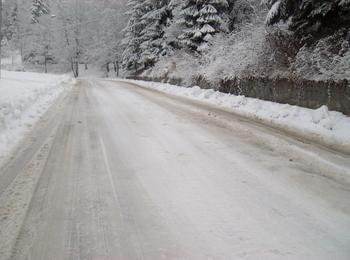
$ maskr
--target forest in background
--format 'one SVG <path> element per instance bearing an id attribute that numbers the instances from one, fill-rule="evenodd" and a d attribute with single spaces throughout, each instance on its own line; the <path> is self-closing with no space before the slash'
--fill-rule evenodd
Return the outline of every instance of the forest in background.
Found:
<path id="1" fill-rule="evenodd" d="M 194 77 L 202 77 L 211 82 L 217 82 L 225 78 L 242 77 L 294 77 L 313 80 L 336 80 L 350 79 L 350 0 L 175 0 L 131 0 L 127 1 L 113 0 L 96 1 L 90 0 L 63 0 L 55 1 L 29 0 L 4 1 L 2 43 L 7 53 L 19 52 L 25 67 L 46 71 L 63 72 L 72 70 L 76 77 L 79 73 L 79 67 L 94 66 L 105 72 L 120 71 L 123 76 L 140 76 L 154 78 L 180 78 L 189 84 Z"/>
<path id="2" fill-rule="evenodd" d="M 23 65 L 23 67 L 17 65 L 13 68 L 10 63 L 9 68 L 18 70 L 22 69 L 46 72 L 63 73 L 72 71 L 74 76 L 78 76 L 80 71 L 90 66 L 105 70 L 108 64 L 111 68 L 119 64 L 115 63 L 120 59 L 122 52 L 121 41 L 123 37 L 123 30 L 127 22 L 125 0 L 101 0 L 97 1 L 89 0 L 5 0 L 3 4 L 3 15 L 2 38 L 3 56 L 8 57 L 19 57 L 22 61 L 14 63 Z"/>

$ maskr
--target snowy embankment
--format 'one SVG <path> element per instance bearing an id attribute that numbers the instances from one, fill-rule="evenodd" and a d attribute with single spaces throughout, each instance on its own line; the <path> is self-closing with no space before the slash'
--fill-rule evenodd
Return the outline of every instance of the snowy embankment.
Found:
<path id="1" fill-rule="evenodd" d="M 65 88 L 64 83 L 71 79 L 68 75 L 54 75 L 35 73 L 2 71 L 2 78 L 0 81 L 0 160 L 10 152 L 23 137 L 26 133 L 47 110 L 59 95 Z"/>
<path id="2" fill-rule="evenodd" d="M 237 96 L 223 93 L 210 89 L 202 89 L 197 86 L 188 88 L 162 83 L 151 82 L 131 80 L 124 80 L 127 82 L 133 83 L 148 88 L 179 96 L 182 96 L 205 102 L 231 110 L 237 114 L 271 125 L 278 128 L 283 129 L 301 136 L 320 141 L 324 144 L 350 153 L 350 117 L 339 112 L 331 111 L 325 106 L 315 110 L 286 104 L 282 104 L 241 96 Z"/>

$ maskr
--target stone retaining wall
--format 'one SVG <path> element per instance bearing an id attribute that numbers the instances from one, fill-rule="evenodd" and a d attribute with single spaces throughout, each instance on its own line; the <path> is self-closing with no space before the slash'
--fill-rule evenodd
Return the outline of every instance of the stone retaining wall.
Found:
<path id="1" fill-rule="evenodd" d="M 228 93 L 236 95 L 243 95 L 247 97 L 251 97 L 274 102 L 300 106 L 308 108 L 315 109 L 325 105 L 331 110 L 338 111 L 350 116 L 350 86 L 347 80 L 337 82 L 332 80 L 326 81 L 316 81 L 300 79 L 286 78 L 253 77 L 237 78 L 230 78 L 224 79 L 217 83 L 212 83 L 200 75 L 193 78 L 191 84 L 192 86 L 196 85 L 204 89 L 212 88 L 220 91 L 224 93 Z M 178 78 L 158 78 L 136 77 L 134 79 L 150 81 L 163 82 L 181 86 L 185 86 L 182 79 Z"/>

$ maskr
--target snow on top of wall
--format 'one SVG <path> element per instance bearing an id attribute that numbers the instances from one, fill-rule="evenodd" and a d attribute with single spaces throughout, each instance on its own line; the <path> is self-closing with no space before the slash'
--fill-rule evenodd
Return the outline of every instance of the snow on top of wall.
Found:
<path id="1" fill-rule="evenodd" d="M 285 104 L 281 104 L 247 97 L 221 93 L 212 89 L 202 89 L 197 86 L 187 88 L 161 83 L 127 80 L 130 82 L 149 88 L 175 95 L 182 96 L 230 109 L 237 114 L 263 122 L 308 138 L 319 141 L 332 147 L 337 147 L 350 153 L 350 117 L 339 112 L 329 111 L 327 107 L 323 106 L 316 110 Z"/>

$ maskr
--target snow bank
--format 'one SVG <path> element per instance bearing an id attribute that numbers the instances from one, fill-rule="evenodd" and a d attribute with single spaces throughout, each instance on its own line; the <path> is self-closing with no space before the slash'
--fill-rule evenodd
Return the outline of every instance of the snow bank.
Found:
<path id="1" fill-rule="evenodd" d="M 30 128 L 47 110 L 54 101 L 65 88 L 62 83 L 69 80 L 71 78 L 66 75 L 52 75 L 35 73 L 19 72 L 2 71 L 2 78 L 0 81 L 0 161 L 13 148 Z"/>
<path id="2" fill-rule="evenodd" d="M 168 84 L 142 81 L 128 80 L 124 81 L 137 84 L 149 88 L 175 95 L 180 96 L 188 97 L 192 99 L 198 100 L 229 109 L 240 115 L 264 122 L 291 131 L 300 135 L 319 140 L 328 145 L 341 147 L 350 152 L 350 117 L 339 112 L 331 111 L 325 106 L 315 110 L 286 104 L 282 104 L 241 96 L 226 94 L 210 89 L 202 89 L 197 86 L 190 88 L 181 87 Z"/>

